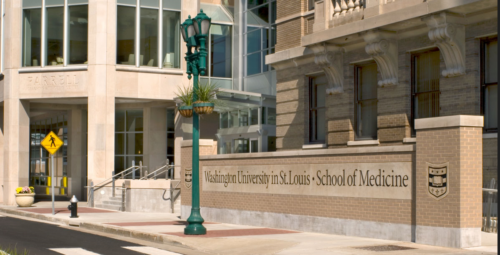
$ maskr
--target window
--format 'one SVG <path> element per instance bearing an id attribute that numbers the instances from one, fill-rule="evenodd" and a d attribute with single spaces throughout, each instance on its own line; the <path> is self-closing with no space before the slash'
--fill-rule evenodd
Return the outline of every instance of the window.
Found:
<path id="1" fill-rule="evenodd" d="M 439 85 L 440 79 L 440 51 L 431 51 L 412 56 L 412 95 L 413 119 L 435 117 L 439 116 L 440 108 L 439 101 L 440 89 Z"/>
<path id="2" fill-rule="evenodd" d="M 207 60 L 210 63 L 206 66 L 209 68 L 208 73 L 212 83 L 216 83 L 218 87 L 223 88 L 232 89 L 232 26 L 224 25 L 212 24 L 210 30 L 209 43 L 209 56 Z"/>
<path id="3" fill-rule="evenodd" d="M 143 162 L 143 130 L 144 132 L 143 123 L 143 110 L 117 110 L 115 114 L 115 173 L 118 173 L 132 166 L 132 161 L 134 161 L 137 166 L 141 160 Z"/>
<path id="4" fill-rule="evenodd" d="M 144 66 L 167 68 L 180 68 L 180 0 L 118 0 L 117 13 L 117 58 L 116 63 L 121 65 Z"/>
<path id="5" fill-rule="evenodd" d="M 326 122 L 325 117 L 326 113 L 325 106 L 326 84 L 327 84 L 326 76 L 317 76 L 319 77 L 310 78 L 309 89 L 309 139 L 311 143 L 321 143 L 325 142 L 326 132 Z"/>
<path id="6" fill-rule="evenodd" d="M 88 0 L 68 0 L 70 1 L 58 0 L 45 1 L 39 0 L 23 0 L 22 48 L 22 67 L 41 66 L 66 66 L 69 64 L 87 64 L 88 40 Z M 65 20 L 65 13 L 68 18 Z M 67 33 L 63 32 L 67 29 Z"/>
<path id="7" fill-rule="evenodd" d="M 481 53 L 482 57 L 481 69 L 482 75 L 481 74 L 482 94 L 482 110 L 485 120 L 484 132 L 497 132 L 498 128 L 498 117 L 497 113 L 498 105 L 498 93 L 497 95 L 498 88 L 497 81 L 498 77 L 497 72 L 498 61 L 497 52 L 497 38 L 493 39 L 482 41 Z"/>
<path id="8" fill-rule="evenodd" d="M 245 32 L 245 39 L 246 51 L 244 55 L 245 56 L 246 70 L 246 76 L 254 75 L 268 71 L 270 69 L 265 63 L 265 55 L 274 53 L 274 49 L 276 42 L 276 2 L 273 0 L 258 0 L 254 1 L 248 1 L 247 8 L 245 12 L 245 18 L 246 26 L 244 26 Z"/>
<path id="9" fill-rule="evenodd" d="M 362 139 L 377 139 L 377 91 L 378 87 L 377 82 L 377 66 L 374 62 L 370 64 L 356 67 L 356 78 L 357 82 L 356 93 L 356 100 L 357 138 Z"/>

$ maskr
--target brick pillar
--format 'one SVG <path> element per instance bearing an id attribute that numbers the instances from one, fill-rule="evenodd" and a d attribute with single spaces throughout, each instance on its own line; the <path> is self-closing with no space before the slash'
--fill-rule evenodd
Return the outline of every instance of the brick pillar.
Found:
<path id="1" fill-rule="evenodd" d="M 192 140 L 186 140 L 182 141 L 181 150 L 181 170 L 180 174 L 181 186 L 181 218 L 185 219 L 189 217 L 190 214 L 192 197 L 191 187 L 185 183 L 185 169 L 192 169 Z M 216 145 L 213 140 L 205 139 L 199 139 L 199 150 L 200 156 L 207 155 L 214 155 L 214 144 Z M 203 177 L 201 173 L 202 171 L 202 167 L 200 164 L 200 193 L 202 189 L 202 185 L 201 178 Z"/>
<path id="2" fill-rule="evenodd" d="M 417 132 L 416 157 L 416 243 L 461 248 L 481 246 L 482 186 L 482 138 L 483 116 L 471 116 L 459 115 L 453 116 L 430 118 L 415 120 L 415 128 Z"/>

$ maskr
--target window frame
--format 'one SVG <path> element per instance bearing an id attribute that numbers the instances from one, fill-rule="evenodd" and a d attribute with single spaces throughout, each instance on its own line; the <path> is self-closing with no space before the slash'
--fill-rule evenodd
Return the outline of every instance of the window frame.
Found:
<path id="1" fill-rule="evenodd" d="M 47 42 L 46 44 L 47 36 L 47 8 L 62 7 L 63 9 L 63 36 L 62 40 L 63 44 L 63 63 L 62 67 L 86 66 L 88 65 L 89 39 L 87 34 L 87 63 L 75 64 L 69 64 L 69 57 L 70 37 L 69 28 L 69 6 L 87 6 L 87 15 L 90 13 L 88 7 L 90 3 L 70 3 L 67 1 L 63 1 L 63 5 L 46 5 L 46 0 L 41 0 L 41 7 L 35 6 L 23 7 L 23 0 L 21 3 L 21 34 L 22 32 L 21 41 L 21 53 L 20 51 L 21 68 L 43 68 L 47 67 L 49 68 L 60 67 L 62 66 L 57 66 L 47 65 Z M 24 10 L 32 10 L 35 9 L 41 9 L 41 18 L 40 23 L 41 27 L 40 42 L 40 64 L 37 66 L 24 66 L 24 56 L 25 58 L 24 45 L 25 41 L 24 34 Z M 87 31 L 89 30 L 88 24 L 89 16 L 87 16 Z"/>
<path id="2" fill-rule="evenodd" d="M 325 138 L 324 140 L 320 140 L 313 138 L 313 135 L 318 133 L 317 130 L 318 130 L 317 117 L 315 125 L 316 129 L 314 133 L 313 131 L 312 118 L 312 112 L 316 111 L 316 112 L 320 109 L 325 109 L 325 122 L 327 122 L 326 119 L 326 100 L 325 102 L 325 106 L 321 107 L 317 107 L 317 99 L 317 95 L 316 97 L 312 96 L 314 91 L 313 88 L 318 86 L 314 84 L 314 79 L 318 77 L 314 76 L 315 77 L 309 77 L 308 92 L 308 128 L 309 132 L 308 136 L 309 140 L 309 144 L 325 144 L 326 142 L 327 136 L 327 132 L 326 127 L 322 127 L 325 128 Z M 315 98 L 314 102 L 316 105 L 314 108 L 313 105 L 313 98 Z"/>
<path id="3" fill-rule="evenodd" d="M 362 68 L 371 65 L 375 65 L 377 68 L 377 83 L 378 81 L 378 67 L 376 62 L 369 62 L 355 65 L 354 68 L 354 109 L 355 131 L 355 141 L 366 140 L 378 140 L 378 118 L 376 124 L 377 126 L 377 133 L 375 137 L 364 137 L 360 136 L 360 132 L 361 114 L 358 113 L 361 108 L 360 104 L 364 102 L 373 101 L 377 102 L 377 111 L 378 109 L 378 92 L 377 90 L 377 98 L 365 99 L 359 99 L 360 95 L 360 85 L 361 87 L 360 81 L 361 81 L 360 77 Z M 378 84 L 377 87 L 378 90 Z M 378 117 L 378 113 L 377 116 Z"/>
<path id="4" fill-rule="evenodd" d="M 411 137 L 416 137 L 416 132 L 414 123 L 416 118 L 415 111 L 416 110 L 415 103 L 416 102 L 415 97 L 419 94 L 424 94 L 424 93 L 428 94 L 436 91 L 437 90 L 415 93 L 416 87 L 416 57 L 422 54 L 427 53 L 434 52 L 440 50 L 437 48 L 433 48 L 431 49 L 427 49 L 422 51 L 412 52 L 411 55 L 411 61 L 410 65 L 411 71 L 411 77 L 410 95 L 411 99 L 410 112 L 411 121 L 410 125 L 411 129 Z M 440 112 L 441 104 L 439 100 L 439 110 Z M 439 91 L 439 99 L 441 94 L 440 89 Z M 441 61 L 441 55 L 440 57 L 440 63 Z M 441 80 L 441 76 L 440 74 L 440 78 Z M 441 69 L 440 72 L 441 74 Z"/>
<path id="5" fill-rule="evenodd" d="M 486 118 L 485 114 L 486 104 L 485 106 L 486 100 L 485 96 L 486 94 L 486 90 L 489 86 L 494 85 L 498 85 L 498 79 L 496 83 L 486 83 L 485 74 L 486 76 L 486 60 L 485 56 L 486 52 L 486 44 L 493 41 L 498 41 L 498 36 L 483 38 L 480 41 L 480 114 Z M 483 133 L 497 133 L 499 128 L 487 128 L 486 125 L 483 128 Z"/>
<path id="6" fill-rule="evenodd" d="M 115 109 L 115 121 L 114 140 L 115 138 L 114 146 L 114 150 L 113 152 L 115 160 L 114 163 L 114 171 L 120 171 L 119 169 L 116 169 L 116 158 L 119 157 L 123 160 L 123 164 L 125 169 L 120 170 L 122 171 L 128 168 L 127 165 L 127 158 L 132 157 L 136 158 L 141 156 L 142 160 L 142 163 L 144 163 L 144 138 L 145 140 L 144 133 L 145 133 L 144 128 L 144 108 L 129 108 L 125 109 L 119 108 L 121 109 Z M 143 125 L 143 131 L 127 131 L 127 111 L 133 111 L 138 110 L 142 111 Z M 143 134 L 143 143 L 142 154 L 127 154 L 127 144 L 128 146 L 127 137 L 128 134 Z M 124 131 L 116 131 L 116 111 L 124 111 Z M 123 134 L 124 138 L 123 143 L 123 154 L 116 154 L 116 134 Z M 139 162 L 135 162 L 134 161 L 135 165 L 139 165 Z M 119 172 L 115 172 L 116 175 Z"/>
<path id="7" fill-rule="evenodd" d="M 234 74 L 235 70 L 234 65 L 231 69 L 231 76 L 230 78 L 224 77 L 220 77 L 212 76 L 211 73 L 212 68 L 211 65 L 211 48 L 212 50 L 211 39 L 212 36 L 211 31 L 212 27 L 211 25 L 210 31 L 208 35 L 207 42 L 207 68 L 206 75 L 202 76 L 200 74 L 200 80 L 201 82 L 203 78 L 207 80 L 207 82 L 212 82 L 212 78 L 216 80 L 226 80 L 231 82 L 231 89 L 233 88 L 234 80 Z M 233 60 L 235 56 L 234 37 L 234 24 L 232 23 L 220 22 L 214 22 L 211 24 L 227 26 L 231 27 L 231 33 L 230 37 L 231 41 L 231 65 L 233 65 Z"/>
<path id="8" fill-rule="evenodd" d="M 272 23 L 273 9 L 273 3 L 275 3 L 277 8 L 277 0 L 270 0 L 265 3 L 255 6 L 248 8 L 248 0 L 243 1 L 243 22 L 244 26 L 242 34 L 242 46 L 243 52 L 242 56 L 243 62 L 243 78 L 255 76 L 272 71 L 274 69 L 270 66 L 265 64 L 265 56 L 275 53 L 276 44 L 273 45 L 273 42 L 277 42 L 277 32 L 276 34 L 276 38 L 273 38 L 272 30 L 276 30 L 277 26 L 276 17 L 274 23 Z M 268 5 L 268 13 L 270 20 L 266 26 L 261 26 L 248 32 L 248 13 L 267 5 Z M 248 34 L 255 31 L 260 31 L 260 43 L 261 45 L 260 50 L 248 53 L 248 47 L 247 38 Z M 248 75 L 248 55 L 253 55 L 259 53 L 261 57 L 260 66 L 260 72 Z M 269 45 L 265 48 L 262 47 L 262 39 L 264 34 L 264 29 L 269 29 Z M 265 69 L 267 65 L 267 71 Z"/>
<path id="9" fill-rule="evenodd" d="M 178 41 L 179 39 L 179 50 L 178 54 L 179 62 L 179 67 L 168 68 L 164 67 L 163 62 L 163 20 L 163 12 L 166 11 L 175 12 L 179 13 L 179 24 L 182 24 L 181 20 L 182 18 L 182 0 L 181 3 L 181 9 L 176 10 L 169 8 L 163 8 L 163 0 L 158 0 L 158 7 L 145 6 L 141 6 L 141 0 L 137 0 L 135 5 L 119 3 L 117 0 L 116 5 L 116 13 L 118 14 L 118 6 L 133 7 L 135 8 L 135 20 L 134 43 L 134 65 L 119 64 L 117 60 L 117 56 L 115 56 L 115 65 L 118 66 L 128 67 L 143 68 L 147 68 L 170 69 L 178 70 L 182 69 L 182 65 L 181 50 L 183 41 L 181 37 L 181 32 L 179 29 Z M 144 65 L 141 66 L 140 56 L 141 47 L 140 49 L 141 33 L 140 23 L 141 15 L 141 8 L 149 9 L 158 10 L 158 43 L 157 48 L 158 54 L 157 58 L 158 58 L 157 65 L 150 66 Z M 116 38 L 115 43 L 115 52 L 118 56 L 118 38 Z M 119 34 L 118 33 L 118 22 L 116 22 L 115 31 L 115 35 Z M 118 19 L 118 15 L 117 15 L 116 19 Z"/>

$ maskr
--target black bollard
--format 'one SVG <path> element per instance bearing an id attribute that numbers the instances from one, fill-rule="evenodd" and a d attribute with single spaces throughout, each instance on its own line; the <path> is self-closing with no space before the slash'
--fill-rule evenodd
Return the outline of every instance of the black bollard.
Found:
<path id="1" fill-rule="evenodd" d="M 71 212 L 71 214 L 70 218 L 78 218 L 77 211 L 77 206 L 78 200 L 75 195 L 74 195 L 70 201 L 71 204 L 68 206 L 68 210 L 72 211 Z"/>

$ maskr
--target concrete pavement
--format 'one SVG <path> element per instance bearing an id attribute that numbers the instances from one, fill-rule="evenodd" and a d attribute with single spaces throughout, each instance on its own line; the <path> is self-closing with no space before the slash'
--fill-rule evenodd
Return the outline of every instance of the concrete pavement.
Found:
<path id="1" fill-rule="evenodd" d="M 178 215 L 167 213 L 133 213 L 110 211 L 85 207 L 87 203 L 79 203 L 79 218 L 70 220 L 67 208 L 68 202 L 56 202 L 57 214 L 51 215 L 51 202 L 40 202 L 29 208 L 22 208 L 11 206 L 0 206 L 0 214 L 7 214 L 33 218 L 71 226 L 77 226 L 83 230 L 90 230 L 164 244 L 179 245 L 210 254 L 239 255 L 271 254 L 284 255 L 301 255 L 306 254 L 325 255 L 336 254 L 340 255 L 355 254 L 460 254 L 468 255 L 485 254 L 496 254 L 496 234 L 483 233 L 483 246 L 470 249 L 457 249 L 437 247 L 404 242 L 337 235 L 299 232 L 286 230 L 209 222 L 204 225 L 208 231 L 207 236 L 186 236 L 182 234 L 186 223 L 180 220 Z"/>

